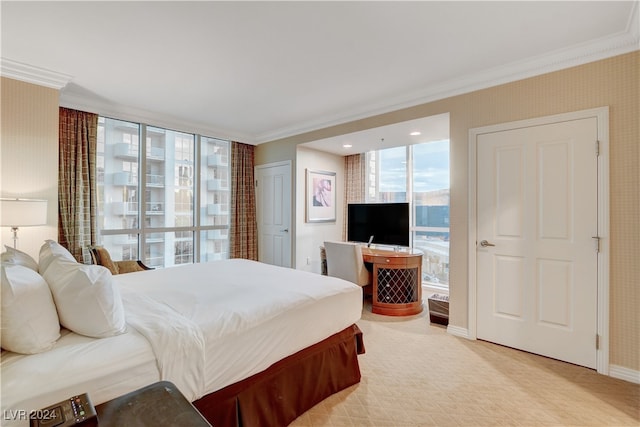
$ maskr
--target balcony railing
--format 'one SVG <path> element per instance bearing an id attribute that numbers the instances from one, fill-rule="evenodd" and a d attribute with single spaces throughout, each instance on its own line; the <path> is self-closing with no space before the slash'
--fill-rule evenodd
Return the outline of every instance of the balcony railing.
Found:
<path id="1" fill-rule="evenodd" d="M 207 207 L 207 214 L 210 215 L 225 215 L 229 213 L 229 208 L 228 204 L 208 204 Z"/>
<path id="2" fill-rule="evenodd" d="M 132 159 L 137 159 L 138 155 L 138 146 L 126 143 L 118 143 L 114 145 L 114 156 L 120 158 Z"/>
<path id="3" fill-rule="evenodd" d="M 110 202 L 111 213 L 114 215 L 137 215 L 138 206 L 137 202 Z"/>
<path id="4" fill-rule="evenodd" d="M 157 215 L 164 214 L 165 210 L 164 207 L 164 202 L 146 202 L 145 205 L 145 210 L 146 214 L 151 215 Z"/>
<path id="5" fill-rule="evenodd" d="M 117 172 L 113 174 L 113 185 L 120 186 L 126 186 L 137 185 L 138 180 L 137 179 L 137 175 L 133 174 L 129 172 L 124 171 L 122 172 Z"/>
<path id="6" fill-rule="evenodd" d="M 152 174 L 146 174 L 146 184 L 149 188 L 149 186 L 158 187 L 164 187 L 165 178 L 164 175 Z"/>
<path id="7" fill-rule="evenodd" d="M 227 240 L 228 238 L 228 231 L 227 229 L 223 230 L 218 229 L 220 230 L 208 230 L 206 236 L 207 236 L 207 240 Z"/>
<path id="8" fill-rule="evenodd" d="M 214 154 L 207 156 L 207 165 L 210 166 L 228 166 L 228 156 L 224 156 L 220 154 Z"/>
<path id="9" fill-rule="evenodd" d="M 155 147 L 147 147 L 147 159 L 154 160 L 164 160 L 165 158 L 165 151 L 163 148 Z"/>
<path id="10" fill-rule="evenodd" d="M 138 241 L 138 234 L 124 234 L 120 235 L 117 235 L 112 237 L 112 243 L 115 245 L 121 246 L 128 245 L 133 245 L 133 244 L 137 245 Z"/>
<path id="11" fill-rule="evenodd" d="M 218 179 L 209 179 L 207 182 L 207 187 L 208 191 L 225 190 L 229 190 L 229 186 L 227 181 L 225 181 Z"/>

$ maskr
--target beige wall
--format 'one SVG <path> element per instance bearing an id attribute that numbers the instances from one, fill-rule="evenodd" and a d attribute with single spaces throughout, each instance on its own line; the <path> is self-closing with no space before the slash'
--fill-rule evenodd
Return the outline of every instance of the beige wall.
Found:
<path id="1" fill-rule="evenodd" d="M 397 122 L 449 112 L 451 132 L 451 219 L 450 292 L 451 303 L 450 324 L 464 328 L 468 328 L 467 307 L 468 164 L 468 147 L 469 129 L 494 124 L 606 106 L 610 107 L 610 220 L 611 224 L 610 295 L 610 364 L 636 371 L 640 371 L 640 238 L 640 51 L 491 88 L 432 102 L 398 111 L 258 145 L 256 152 L 256 164 L 292 159 L 295 165 L 297 144 Z"/>
<path id="2" fill-rule="evenodd" d="M 16 197 L 44 199 L 48 200 L 47 226 L 22 228 L 18 232 L 18 249 L 25 251 L 37 260 L 40 247 L 45 238 L 57 240 L 58 158 L 58 128 L 59 94 L 57 90 L 2 77 L 0 84 L 1 103 L 0 162 L 0 194 L 4 197 Z M 2 227 L 0 234 L 1 244 L 13 245 L 10 229 Z"/>
<path id="3" fill-rule="evenodd" d="M 342 240 L 344 197 L 344 157 L 298 146 L 296 161 L 296 174 L 295 181 L 299 183 L 295 192 L 296 202 L 293 207 L 296 213 L 295 256 L 294 264 L 296 269 L 321 273 L 320 246 L 327 240 Z M 336 195 L 336 222 L 306 223 L 306 203 L 300 201 L 306 200 L 306 169 L 336 172 L 336 185 L 333 189 Z"/>

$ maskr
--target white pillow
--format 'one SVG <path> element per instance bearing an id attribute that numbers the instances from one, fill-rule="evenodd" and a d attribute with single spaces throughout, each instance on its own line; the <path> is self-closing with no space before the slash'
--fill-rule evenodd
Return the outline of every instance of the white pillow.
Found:
<path id="1" fill-rule="evenodd" d="M 75 258 L 68 250 L 58 243 L 52 240 L 46 240 L 42 246 L 39 253 L 39 266 L 38 271 L 42 276 L 54 258 L 59 257 L 66 259 L 70 261 L 76 262 Z"/>
<path id="2" fill-rule="evenodd" d="M 102 266 L 81 264 L 62 257 L 54 257 L 43 274 L 50 287 L 57 309 L 61 325 L 79 334 L 96 338 L 103 338 L 123 333 L 126 329 L 124 309 L 120 293 L 112 280 L 112 276 L 108 269 Z"/>
<path id="3" fill-rule="evenodd" d="M 6 264 L 1 267 L 1 345 L 4 349 L 18 353 L 31 354 L 42 352 L 51 349 L 60 336 L 60 326 L 56 310 L 48 284 L 38 273 L 25 266 Z"/>
<path id="4" fill-rule="evenodd" d="M 31 269 L 38 272 L 38 263 L 28 254 L 6 245 L 5 244 L 6 252 L 2 252 L 1 259 L 2 264 L 22 265 Z"/>

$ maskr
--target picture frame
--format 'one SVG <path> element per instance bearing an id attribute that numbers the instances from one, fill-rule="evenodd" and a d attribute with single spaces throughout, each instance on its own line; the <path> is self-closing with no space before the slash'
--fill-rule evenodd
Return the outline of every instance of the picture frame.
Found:
<path id="1" fill-rule="evenodd" d="M 306 169 L 306 222 L 312 223 L 315 222 L 336 222 L 336 172 L 314 170 Z"/>

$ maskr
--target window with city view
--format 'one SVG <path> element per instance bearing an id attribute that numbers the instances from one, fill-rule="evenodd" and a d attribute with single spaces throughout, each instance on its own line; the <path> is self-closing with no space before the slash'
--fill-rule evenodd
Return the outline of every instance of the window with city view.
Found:
<path id="1" fill-rule="evenodd" d="M 432 287 L 448 288 L 449 278 L 449 205 L 450 201 L 449 180 L 449 140 L 438 141 L 368 152 L 366 156 L 366 202 L 410 202 L 412 207 L 411 220 L 411 240 L 413 248 L 423 252 L 423 263 L 422 268 L 423 282 Z"/>
<path id="2" fill-rule="evenodd" d="M 100 117 L 98 125 L 98 142 L 97 165 L 98 174 L 99 244 L 105 246 L 115 260 L 141 260 L 151 267 L 166 267 L 198 261 L 203 262 L 228 258 L 229 201 L 229 141 L 118 120 Z"/>

